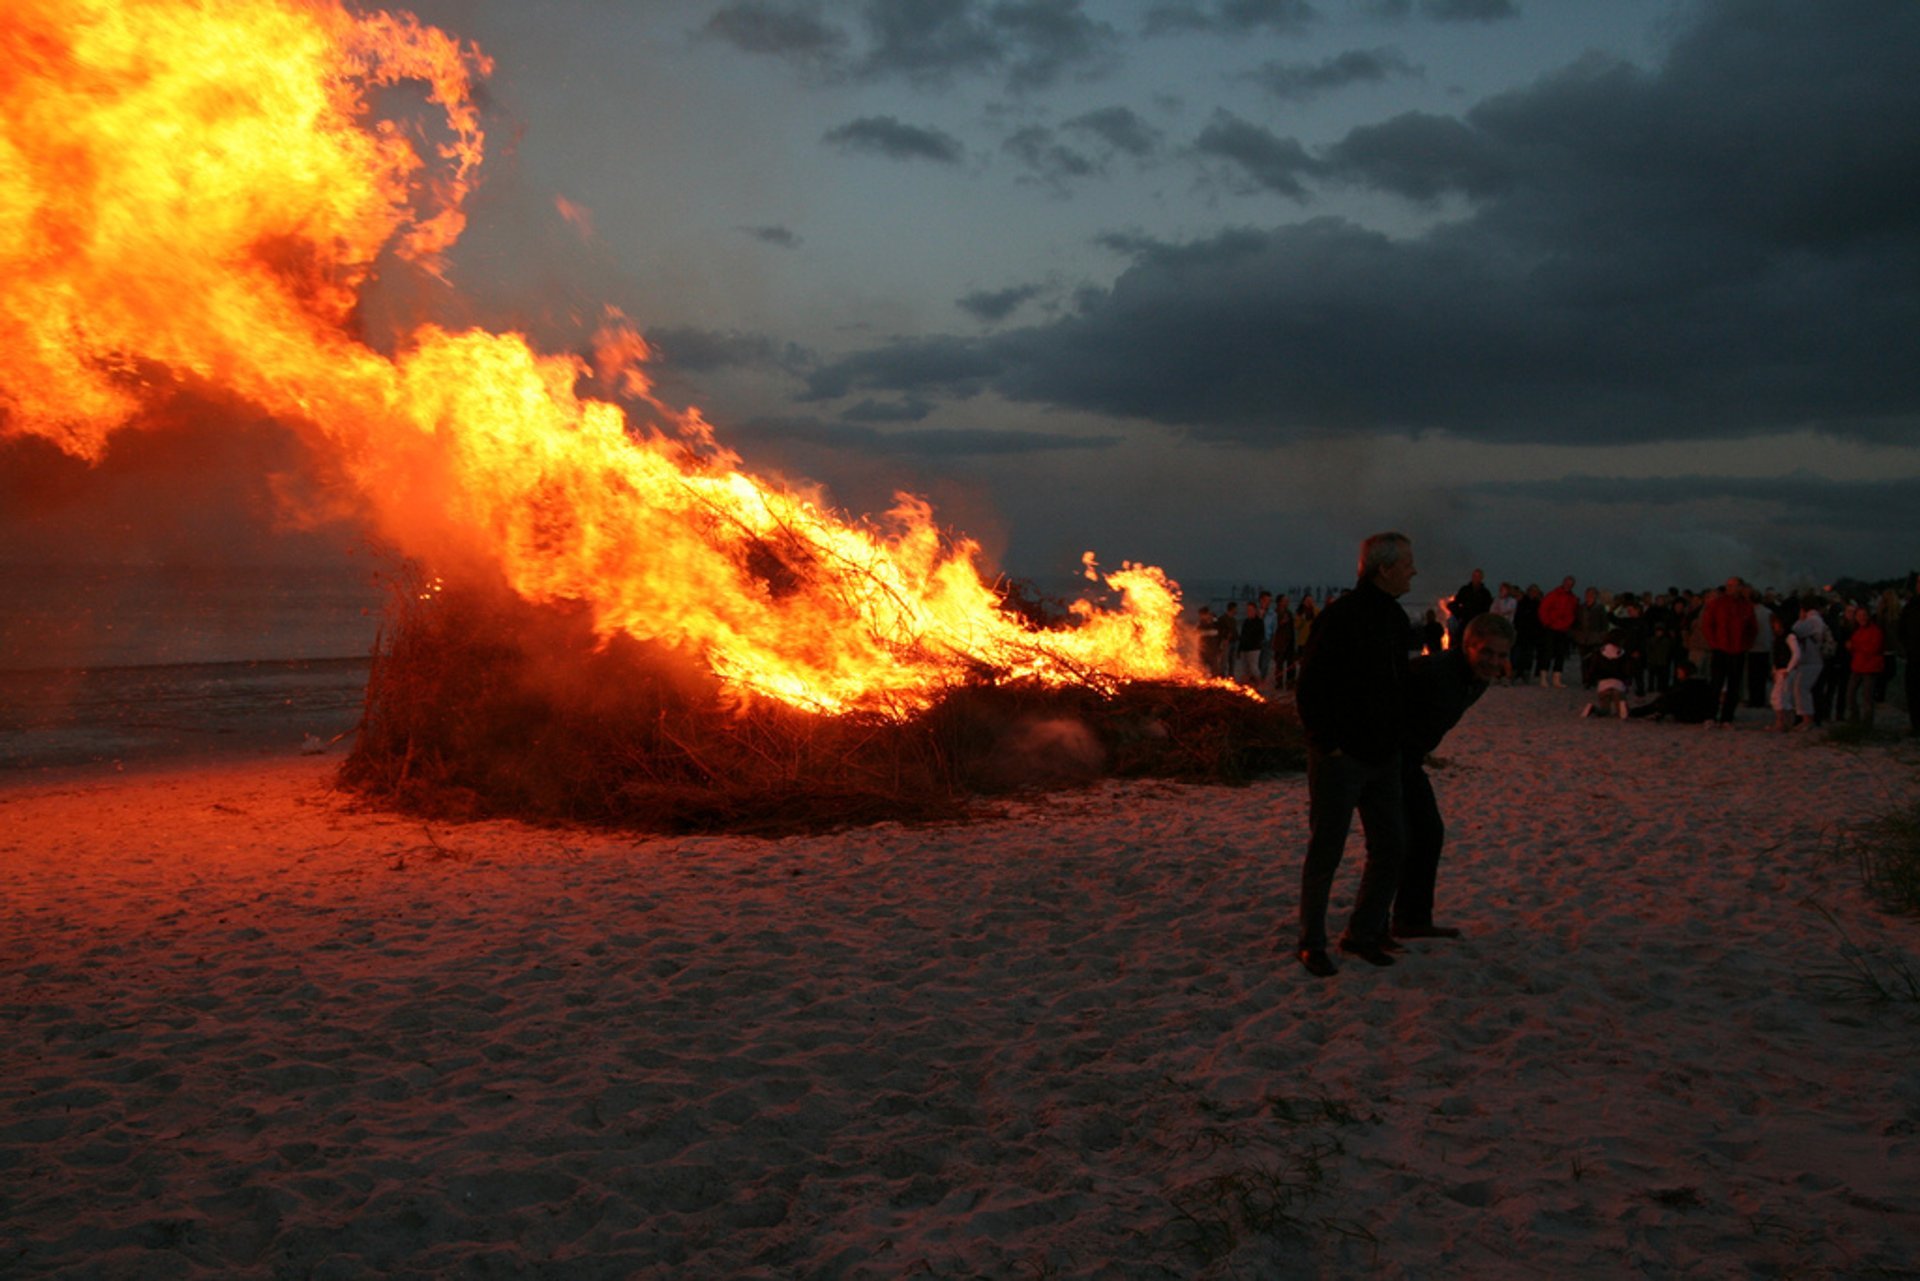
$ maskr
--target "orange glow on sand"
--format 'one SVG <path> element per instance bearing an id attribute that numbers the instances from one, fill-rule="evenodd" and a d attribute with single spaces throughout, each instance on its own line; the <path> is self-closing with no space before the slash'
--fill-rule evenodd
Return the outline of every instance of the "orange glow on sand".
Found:
<path id="1" fill-rule="evenodd" d="M 43 437 L 73 455 L 96 460 L 149 409 L 181 391 L 235 400 L 299 428 L 371 530 L 438 576 L 504 583 L 526 601 L 585 605 L 602 640 L 621 634 L 695 653 L 730 689 L 814 710 L 911 715 L 957 681 L 1028 679 L 1108 685 L 1135 679 L 1206 681 L 1184 654 L 1177 588 L 1157 568 L 1129 565 L 1103 578 L 1122 600 L 1112 611 L 1081 604 L 1073 629 L 1032 630 L 998 608 L 971 541 L 942 534 L 925 504 L 906 496 L 879 522 L 854 521 L 742 469 L 700 416 L 652 397 L 641 335 L 611 316 L 591 358 L 537 352 L 521 334 L 419 327 L 389 356 L 354 336 L 353 310 L 384 253 L 434 274 L 461 230 L 486 139 L 472 90 L 491 68 L 480 50 L 402 13 L 352 13 L 333 0 L 9 0 L 0 24 L 0 432 Z M 369 94 L 399 82 L 422 86 L 437 115 L 430 131 L 375 117 Z M 580 390 L 590 378 L 619 391 L 648 422 Z"/>

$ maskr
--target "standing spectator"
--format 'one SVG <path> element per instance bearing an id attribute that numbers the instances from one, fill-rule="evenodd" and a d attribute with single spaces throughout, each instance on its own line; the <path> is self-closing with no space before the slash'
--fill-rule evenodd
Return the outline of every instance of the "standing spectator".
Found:
<path id="1" fill-rule="evenodd" d="M 1849 672 L 1849 664 L 1846 658 L 1845 641 L 1851 629 L 1844 603 L 1832 600 L 1820 611 L 1822 630 L 1818 637 L 1823 666 L 1813 683 L 1814 707 L 1814 724 L 1818 726 L 1844 715 L 1844 692 Z"/>
<path id="2" fill-rule="evenodd" d="M 1731 724 L 1740 697 L 1742 680 L 1753 639 L 1754 614 L 1742 591 L 1739 578 L 1730 578 L 1723 588 L 1716 589 L 1702 611 L 1702 630 L 1710 652 L 1709 682 L 1717 701 L 1717 711 L 1713 725 Z"/>
<path id="3" fill-rule="evenodd" d="M 1920 574 L 1915 574 L 1912 583 L 1912 592 L 1900 612 L 1897 627 L 1898 637 L 1905 661 L 1905 689 L 1911 736 L 1920 737 Z"/>
<path id="4" fill-rule="evenodd" d="M 1276 627 L 1278 612 L 1273 594 L 1262 590 L 1259 597 L 1262 613 L 1264 638 L 1259 661 L 1259 679 L 1262 686 L 1266 685 L 1273 670 L 1277 638 Z"/>
<path id="5" fill-rule="evenodd" d="M 1820 601 L 1810 596 L 1797 604 L 1799 615 L 1790 628 L 1798 643 L 1792 673 L 1792 701 L 1796 717 L 1795 728 L 1819 723 L 1818 700 L 1815 692 L 1833 647 L 1833 642 L 1820 611 Z"/>
<path id="6" fill-rule="evenodd" d="M 1197 627 L 1200 663 L 1203 670 L 1211 675 L 1219 673 L 1221 664 L 1220 651 L 1222 642 L 1215 615 L 1209 606 L 1203 605 L 1199 609 Z"/>
<path id="7" fill-rule="evenodd" d="M 1256 688 L 1260 680 L 1261 655 L 1265 645 L 1265 610 L 1260 604 L 1250 603 L 1241 624 L 1237 654 L 1237 677 L 1241 683 Z"/>
<path id="8" fill-rule="evenodd" d="M 1370 535 L 1360 546 L 1357 587 L 1329 605 L 1315 624 L 1303 657 L 1297 699 L 1308 755 L 1309 838 L 1302 869 L 1297 959 L 1313 975 L 1326 978 L 1337 971 L 1327 952 L 1325 917 L 1332 888 L 1356 809 L 1362 820 L 1367 854 L 1358 892 L 1338 947 L 1379 967 L 1392 964 L 1389 914 L 1398 886 L 1406 842 L 1400 762 L 1410 625 L 1398 598 L 1406 594 L 1417 571 L 1411 541 L 1402 533 Z"/>
<path id="9" fill-rule="evenodd" d="M 1303 656 L 1318 612 L 1313 595 L 1304 592 L 1299 606 L 1295 613 L 1295 649 L 1296 657 Z"/>
<path id="10" fill-rule="evenodd" d="M 1539 606 L 1539 618 L 1546 650 L 1539 664 L 1540 684 L 1545 687 L 1551 674 L 1552 685 L 1564 686 L 1563 671 L 1574 633 L 1580 622 L 1580 602 L 1574 593 L 1575 579 L 1568 575 L 1558 587 L 1544 597 Z"/>
<path id="11" fill-rule="evenodd" d="M 1476 568 L 1471 573 L 1469 581 L 1460 587 L 1446 604 L 1448 615 L 1446 627 L 1452 644 L 1457 647 L 1465 627 L 1474 619 L 1492 608 L 1493 596 L 1485 584 L 1483 569 Z"/>
<path id="12" fill-rule="evenodd" d="M 1539 616 L 1543 597 L 1541 588 L 1536 584 L 1530 584 L 1523 595 L 1516 600 L 1513 618 L 1515 640 L 1511 658 L 1512 678 L 1517 685 L 1531 682 L 1537 664 L 1541 664 L 1545 645 L 1544 629 Z M 1544 673 L 1543 663 L 1539 669 Z"/>
<path id="13" fill-rule="evenodd" d="M 1607 642 L 1611 629 L 1610 612 L 1596 587 L 1588 587 L 1584 593 L 1574 631 L 1574 642 L 1578 649 L 1583 686 L 1590 689 L 1595 687 L 1595 679 L 1590 670 L 1600 648 Z"/>
<path id="14" fill-rule="evenodd" d="M 1783 612 L 1778 610 L 1768 610 L 1769 658 L 1772 671 L 1772 687 L 1770 693 L 1770 705 L 1774 713 L 1773 724 L 1768 727 L 1771 731 L 1784 732 L 1795 728 L 1793 693 L 1800 656 L 1800 638 L 1791 632 Z"/>
<path id="15" fill-rule="evenodd" d="M 1774 667 L 1771 658 L 1773 639 L 1771 624 L 1772 613 L 1752 586 L 1743 583 L 1743 589 L 1754 615 L 1755 637 L 1750 646 L 1746 682 L 1746 700 L 1749 706 L 1762 707 L 1770 705 L 1770 692 L 1772 688 Z"/>
<path id="16" fill-rule="evenodd" d="M 1871 726 L 1874 718 L 1875 698 L 1875 679 L 1885 668 L 1885 634 L 1872 612 L 1865 605 L 1855 606 L 1853 616 L 1854 628 L 1848 640 L 1850 674 L 1847 686 L 1844 719 Z"/>
<path id="17" fill-rule="evenodd" d="M 1646 672 L 1653 694 L 1665 693 L 1671 683 L 1676 644 L 1670 621 L 1656 620 L 1653 624 L 1646 643 Z"/>
<path id="18" fill-rule="evenodd" d="M 1220 649 L 1220 667 L 1217 674 L 1230 680 L 1235 674 L 1240 635 L 1240 622 L 1237 602 L 1229 600 L 1216 624 L 1221 640 Z"/>
<path id="19" fill-rule="evenodd" d="M 1294 680 L 1296 660 L 1296 636 L 1294 620 L 1287 595 L 1283 593 L 1276 597 L 1273 619 L 1271 647 L 1276 689 L 1290 688 Z"/>

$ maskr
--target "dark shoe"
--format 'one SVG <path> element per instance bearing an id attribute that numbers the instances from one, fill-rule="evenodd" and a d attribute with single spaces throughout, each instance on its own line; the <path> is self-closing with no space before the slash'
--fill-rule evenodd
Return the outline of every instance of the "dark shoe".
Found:
<path id="1" fill-rule="evenodd" d="M 1394 959 L 1389 950 L 1378 941 L 1341 938 L 1337 946 L 1344 953 L 1357 956 L 1376 966 L 1384 967 L 1394 965 Z"/>
<path id="2" fill-rule="evenodd" d="M 1337 968 L 1323 948 L 1300 948 L 1297 953 L 1298 960 L 1307 971 L 1317 977 L 1330 977 L 1337 973 Z"/>
<path id="3" fill-rule="evenodd" d="M 1394 937 L 1402 939 L 1424 938 L 1455 939 L 1462 937 L 1462 931 L 1455 927 L 1428 924 L 1413 926 L 1395 925 L 1392 931 Z"/>

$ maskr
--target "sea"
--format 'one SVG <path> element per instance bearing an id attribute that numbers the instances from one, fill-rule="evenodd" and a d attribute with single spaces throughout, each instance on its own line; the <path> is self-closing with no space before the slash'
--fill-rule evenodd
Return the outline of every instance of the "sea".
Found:
<path id="1" fill-rule="evenodd" d="M 363 708 L 370 661 L 386 603 L 386 590 L 365 566 L 259 565 L 223 566 L 0 566 L 0 775 L 0 782 L 54 772 L 298 753 L 344 755 Z M 1301 586 L 1206 580 L 1186 585 L 1186 609 L 1252 598 L 1264 585 L 1298 596 Z M 1048 596 L 1069 600 L 1089 589 L 1084 579 L 1054 578 L 1033 584 Z"/>
<path id="2" fill-rule="evenodd" d="M 36 566 L 0 566 L 0 763 L 0 780 L 74 769 L 117 768 L 246 756 L 343 754 L 359 718 L 386 594 L 370 571 L 348 567 L 269 565 L 221 566 Z"/>

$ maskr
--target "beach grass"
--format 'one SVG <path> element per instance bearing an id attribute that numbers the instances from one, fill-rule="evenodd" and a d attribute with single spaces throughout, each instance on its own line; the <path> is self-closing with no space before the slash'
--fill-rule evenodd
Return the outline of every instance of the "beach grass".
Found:
<path id="1" fill-rule="evenodd" d="M 1863 884 L 1876 903 L 1888 911 L 1904 914 L 1920 914 L 1920 802 L 1914 802 L 1844 827 L 1837 840 L 1836 856 L 1855 864 Z"/>

